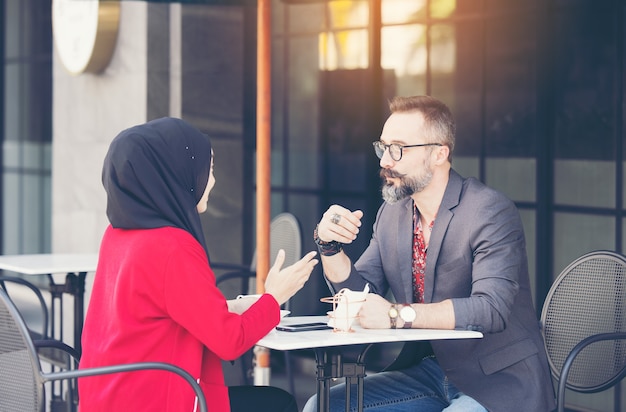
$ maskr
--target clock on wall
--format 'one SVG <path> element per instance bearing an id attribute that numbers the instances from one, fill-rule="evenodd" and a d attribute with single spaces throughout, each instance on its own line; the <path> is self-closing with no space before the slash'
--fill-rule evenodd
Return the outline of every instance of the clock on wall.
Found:
<path id="1" fill-rule="evenodd" d="M 75 75 L 86 72 L 93 73 L 100 73 L 108 64 L 112 56 L 117 38 L 120 16 L 120 0 L 52 0 L 52 11 L 53 35 L 57 51 L 64 67 L 71 73 Z"/>

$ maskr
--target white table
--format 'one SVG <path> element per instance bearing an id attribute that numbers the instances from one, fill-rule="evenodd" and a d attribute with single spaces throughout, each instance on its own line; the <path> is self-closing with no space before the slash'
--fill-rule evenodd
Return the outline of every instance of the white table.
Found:
<path id="1" fill-rule="evenodd" d="M 55 312 L 55 300 L 61 300 L 63 293 L 71 294 L 74 299 L 74 347 L 80 354 L 81 337 L 84 320 L 84 303 L 85 281 L 87 273 L 95 272 L 98 259 L 98 254 L 23 254 L 21 255 L 0 255 L 0 269 L 26 275 L 47 275 L 49 280 L 49 287 L 52 298 L 51 317 Z M 54 281 L 53 274 L 66 274 L 65 283 L 59 284 Z M 51 324 L 51 336 L 55 338 L 54 320 Z M 59 320 L 62 334 L 62 316 Z"/>
<path id="2" fill-rule="evenodd" d="M 482 333 L 473 331 L 455 330 L 407 329 L 363 329 L 358 323 L 352 326 L 353 332 L 336 332 L 331 329 L 325 330 L 298 332 L 286 332 L 274 330 L 256 344 L 271 349 L 283 351 L 287 350 L 310 349 L 315 351 L 317 367 L 317 379 L 318 411 L 329 411 L 329 400 L 330 380 L 338 378 L 346 378 L 346 410 L 349 411 L 350 397 L 350 383 L 357 383 L 358 408 L 361 412 L 363 405 L 363 380 L 365 373 L 364 355 L 372 344 L 379 343 L 450 339 L 469 339 L 482 338 Z M 356 363 L 346 363 L 341 360 L 341 346 L 366 345 L 359 356 Z M 300 317 L 286 317 L 281 320 L 281 324 L 292 324 L 318 322 L 326 322 L 328 318 L 324 316 L 302 316 Z M 330 357 L 330 352 L 336 352 Z"/>

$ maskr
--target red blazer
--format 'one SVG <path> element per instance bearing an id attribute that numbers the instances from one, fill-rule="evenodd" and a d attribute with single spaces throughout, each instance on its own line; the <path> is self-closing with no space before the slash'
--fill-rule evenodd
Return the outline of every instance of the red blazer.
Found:
<path id="1" fill-rule="evenodd" d="M 228 390 L 224 383 L 221 360 L 235 360 L 276 326 L 280 321 L 279 305 L 271 295 L 265 294 L 242 316 L 229 312 L 226 300 L 216 285 L 214 273 L 209 266 L 206 254 L 201 245 L 186 231 L 171 227 L 143 230 L 126 230 L 109 227 L 104 234 L 83 333 L 81 368 L 145 361 L 159 361 L 178 365 L 199 379 L 211 411 L 230 411 Z M 79 379 L 80 412 L 126 410 L 193 411 L 195 397 L 188 383 L 178 376 L 164 371 L 144 371 Z"/>

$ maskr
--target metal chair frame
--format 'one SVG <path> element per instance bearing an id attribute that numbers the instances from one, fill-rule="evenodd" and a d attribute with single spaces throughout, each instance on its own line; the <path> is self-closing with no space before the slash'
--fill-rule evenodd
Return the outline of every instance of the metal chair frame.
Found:
<path id="1" fill-rule="evenodd" d="M 201 388 L 192 375 L 176 365 L 159 362 L 145 362 L 106 366 L 93 368 L 65 370 L 58 372 L 43 372 L 35 344 L 31 338 L 29 330 L 19 312 L 4 290 L 0 290 L 0 356 L 0 360 L 5 368 L 0 376 L 0 386 L 5 391 L 0 400 L 0 410 L 25 410 L 30 404 L 32 411 L 43 411 L 45 406 L 45 396 L 44 385 L 48 382 L 77 379 L 83 377 L 146 370 L 164 370 L 178 375 L 187 381 L 194 391 L 197 398 L 199 411 L 207 412 L 207 403 Z M 18 398 L 21 394 L 25 398 Z"/>
<path id="2" fill-rule="evenodd" d="M 553 283 L 544 302 L 541 317 L 542 330 L 551 371 L 558 383 L 557 392 L 557 411 L 561 412 L 565 410 L 565 388 L 582 393 L 593 393 L 606 390 L 619 383 L 626 375 L 626 257 L 615 252 L 601 250 L 585 254 L 574 261 L 563 270 Z"/>
<path id="3" fill-rule="evenodd" d="M 29 290 L 35 297 L 39 308 L 41 324 L 41 328 L 33 328 L 33 325 L 27 324 L 30 336 L 34 343 L 40 360 L 50 365 L 52 370 L 69 368 L 72 361 L 80 358 L 78 352 L 58 339 L 56 339 L 51 336 L 49 308 L 41 291 L 36 285 L 20 277 L 16 276 L 0 275 L 0 287 L 10 297 L 11 292 L 6 284 L 14 284 Z M 75 410 L 75 400 L 77 397 L 77 390 L 75 382 L 68 381 L 66 387 L 62 382 L 58 382 L 52 387 L 50 400 L 51 410 L 64 409 Z M 67 395 L 65 401 L 63 398 L 64 391 Z"/>
<path id="4" fill-rule="evenodd" d="M 40 307 L 42 324 L 41 332 L 32 330 L 29 326 L 29 330 L 33 339 L 49 339 L 49 316 L 48 306 L 39 288 L 30 282 L 20 277 L 1 275 L 0 278 L 0 286 L 9 296 L 9 292 L 6 286 L 6 283 L 12 283 L 20 285 L 30 290 L 36 297 Z"/>

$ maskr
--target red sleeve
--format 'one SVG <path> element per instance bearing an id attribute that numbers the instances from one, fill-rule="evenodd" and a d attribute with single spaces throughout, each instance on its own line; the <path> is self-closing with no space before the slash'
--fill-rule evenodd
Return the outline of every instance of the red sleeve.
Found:
<path id="1" fill-rule="evenodd" d="M 216 285 L 214 273 L 209 266 L 206 254 L 198 242 L 189 235 L 176 242 L 178 246 L 166 261 L 164 286 L 165 306 L 166 310 L 173 320 L 179 324 L 200 341 L 219 357 L 225 360 L 235 359 L 249 349 L 276 326 L 280 320 L 280 307 L 272 295 L 264 294 L 254 305 L 241 315 L 229 312 L 225 298 Z"/>

